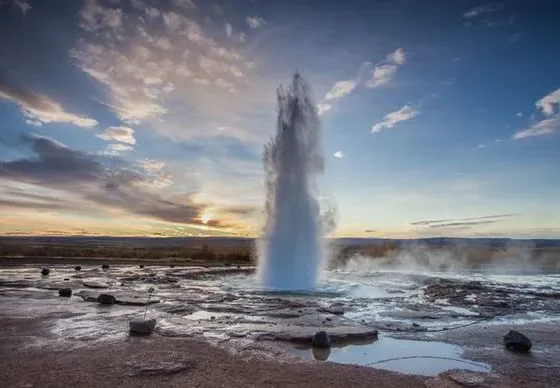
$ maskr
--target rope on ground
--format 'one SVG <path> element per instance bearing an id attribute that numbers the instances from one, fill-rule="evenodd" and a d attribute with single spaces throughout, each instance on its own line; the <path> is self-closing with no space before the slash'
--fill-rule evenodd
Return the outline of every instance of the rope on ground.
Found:
<path id="1" fill-rule="evenodd" d="M 422 359 L 420 358 L 429 359 L 437 359 L 458 362 L 475 366 L 489 370 L 492 369 L 487 366 L 483 364 L 478 363 L 466 360 L 459 359 L 439 356 L 403 356 L 405 357 L 400 357 L 381 360 L 366 364 L 367 366 L 371 366 L 388 362 L 404 360 L 411 359 Z"/>

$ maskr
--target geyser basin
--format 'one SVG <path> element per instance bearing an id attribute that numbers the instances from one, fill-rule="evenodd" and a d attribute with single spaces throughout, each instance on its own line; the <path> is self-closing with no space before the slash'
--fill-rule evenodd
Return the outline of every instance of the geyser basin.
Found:
<path id="1" fill-rule="evenodd" d="M 320 127 L 315 106 L 310 97 L 309 89 L 299 74 L 295 73 L 291 87 L 286 92 L 280 87 L 278 91 L 278 119 L 276 137 L 264 148 L 264 164 L 267 192 L 266 207 L 267 221 L 264 235 L 262 239 L 259 266 L 259 277 L 263 286 L 268 289 L 279 290 L 309 290 L 314 288 L 321 268 L 324 249 L 322 245 L 319 205 L 315 195 L 315 177 L 322 172 L 324 163 L 320 145 Z"/>

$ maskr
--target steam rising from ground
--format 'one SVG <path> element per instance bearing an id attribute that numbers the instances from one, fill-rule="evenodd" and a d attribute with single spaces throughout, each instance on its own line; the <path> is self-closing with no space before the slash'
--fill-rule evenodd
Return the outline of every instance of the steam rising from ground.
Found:
<path id="1" fill-rule="evenodd" d="M 476 247 L 459 245 L 440 248 L 436 248 L 420 244 L 392 251 L 380 257 L 371 257 L 366 255 L 356 254 L 352 256 L 343 264 L 337 266 L 349 271 L 364 273 L 380 271 L 425 272 L 474 272 L 496 275 L 514 274 L 518 275 L 542 273 L 560 270 L 559 252 L 540 252 L 530 243 L 517 243 L 507 245 L 498 249 L 491 249 L 487 247 Z"/>
<path id="2" fill-rule="evenodd" d="M 280 87 L 277 92 L 278 100 L 278 117 L 276 137 L 264 149 L 264 168 L 266 176 L 266 209 L 267 221 L 264 234 L 260 246 L 259 275 L 261 282 L 266 288 L 285 290 L 305 290 L 314 288 L 323 264 L 325 251 L 322 235 L 334 227 L 334 216 L 332 211 L 322 215 L 316 194 L 316 176 L 324 171 L 324 161 L 321 148 L 320 125 L 316 112 L 315 104 L 311 101 L 309 88 L 300 75 L 296 73 L 290 88 L 286 92 Z"/>

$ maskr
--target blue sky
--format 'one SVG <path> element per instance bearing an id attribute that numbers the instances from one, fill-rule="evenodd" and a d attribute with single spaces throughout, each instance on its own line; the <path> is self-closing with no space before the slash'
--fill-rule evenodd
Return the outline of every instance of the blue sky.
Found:
<path id="1" fill-rule="evenodd" d="M 312 88 L 322 123 L 327 172 L 320 179 L 321 202 L 338 210 L 337 236 L 405 237 L 432 236 L 493 236 L 560 238 L 560 71 L 560 7 L 553 1 L 525 2 L 434 1 L 297 1 L 107 0 L 87 1 L 7 0 L 0 7 L 0 234 L 197 235 L 258 235 L 263 225 L 264 186 L 261 163 L 262 148 L 275 130 L 275 88 L 299 69 Z"/>

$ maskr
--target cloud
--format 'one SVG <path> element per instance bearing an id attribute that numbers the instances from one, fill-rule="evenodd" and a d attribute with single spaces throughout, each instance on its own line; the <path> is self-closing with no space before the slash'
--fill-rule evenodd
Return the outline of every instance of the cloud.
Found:
<path id="1" fill-rule="evenodd" d="M 539 109 L 547 116 L 554 114 L 556 108 L 560 107 L 560 88 L 559 88 L 536 102 L 536 107 Z"/>
<path id="2" fill-rule="evenodd" d="M 142 123 L 166 136 L 169 121 L 179 120 L 184 123 L 185 109 L 187 105 L 189 121 L 202 123 L 224 118 L 226 110 L 234 111 L 233 104 L 240 99 L 233 96 L 243 88 L 248 88 L 251 71 L 255 66 L 255 62 L 238 52 L 239 44 L 229 48 L 227 40 L 223 45 L 216 40 L 217 36 L 210 25 L 202 26 L 193 19 L 192 2 L 173 2 L 171 8 L 152 1 L 148 7 L 145 2 L 135 1 L 124 15 L 119 2 L 90 1 L 85 4 L 80 15 L 80 24 L 85 34 L 71 52 L 71 57 L 76 66 L 104 87 L 105 95 L 103 101 L 127 127 Z M 227 21 L 224 28 L 232 40 L 241 40 Z M 190 133 L 183 131 L 183 137 L 190 137 Z"/>
<path id="3" fill-rule="evenodd" d="M 335 102 L 350 94 L 361 84 L 368 88 L 375 88 L 383 85 L 392 80 L 398 68 L 406 62 L 407 56 L 402 48 L 398 48 L 393 52 L 387 55 L 386 59 L 379 64 L 375 68 L 371 69 L 372 64 L 369 62 L 364 62 L 361 66 L 355 79 L 337 81 L 326 94 L 324 98 L 316 105 L 318 114 L 322 115 L 330 110 Z M 364 82 L 365 72 L 369 79 Z"/>
<path id="4" fill-rule="evenodd" d="M 132 151 L 133 147 L 132 146 L 118 143 L 114 144 L 110 144 L 108 145 L 103 153 L 105 155 L 110 155 L 112 156 L 119 155 L 124 152 Z"/>
<path id="5" fill-rule="evenodd" d="M 265 24 L 265 20 L 259 17 L 253 17 L 247 16 L 245 20 L 248 26 L 253 29 L 256 29 Z"/>
<path id="6" fill-rule="evenodd" d="M 399 67 L 405 63 L 407 59 L 407 55 L 401 47 L 396 50 L 388 55 L 385 61 L 375 67 L 370 72 L 370 79 L 366 81 L 366 88 L 376 88 L 387 84 L 392 81 Z"/>
<path id="7" fill-rule="evenodd" d="M 516 117 L 521 118 L 523 117 L 523 113 L 522 112 L 518 112 L 516 115 Z"/>
<path id="8" fill-rule="evenodd" d="M 487 147 L 486 144 L 479 144 L 474 148 L 478 149 L 482 149 Z"/>
<path id="9" fill-rule="evenodd" d="M 373 133 L 377 133 L 384 129 L 388 129 L 392 128 L 399 123 L 405 121 L 409 120 L 415 117 L 422 112 L 413 106 L 407 104 L 402 107 L 398 110 L 390 113 L 385 116 L 382 121 L 377 123 L 372 126 L 371 131 Z"/>
<path id="10" fill-rule="evenodd" d="M 388 55 L 387 60 L 392 63 L 399 65 L 403 65 L 405 62 L 407 57 L 403 49 L 399 48 L 392 53 Z"/>
<path id="11" fill-rule="evenodd" d="M 316 105 L 317 110 L 317 114 L 320 115 L 322 115 L 327 112 L 332 108 L 332 104 L 326 103 L 320 103 Z"/>
<path id="12" fill-rule="evenodd" d="M 344 158 L 345 155 L 344 154 L 342 151 L 337 151 L 332 155 L 336 158 L 340 159 Z"/>
<path id="13" fill-rule="evenodd" d="M 481 220 L 479 221 L 473 221 L 457 222 L 453 222 L 437 224 L 428 225 L 427 227 L 430 228 L 446 228 L 467 227 L 479 225 L 492 224 L 498 222 L 502 220 Z"/>
<path id="14" fill-rule="evenodd" d="M 118 158 L 113 157 L 109 158 L 73 150 L 50 138 L 33 135 L 23 137 L 23 143 L 36 154 L 31 158 L 0 162 L 0 179 L 33 185 L 46 189 L 58 190 L 74 197 L 85 203 L 98 206 L 103 212 L 112 209 L 169 222 L 199 226 L 204 225 L 201 218 L 206 205 L 194 203 L 192 193 L 163 196 L 156 192 L 153 184 L 155 165 L 144 164 L 144 169 L 139 169 Z M 226 227 L 218 221 L 214 221 L 212 227 Z M 46 203 L 44 209 L 48 209 L 51 203 Z M 154 169 L 147 174 L 146 169 Z M 36 209 L 39 204 L 31 206 Z"/>
<path id="15" fill-rule="evenodd" d="M 475 7 L 468 11 L 463 14 L 463 18 L 466 19 L 472 19 L 480 17 L 486 14 L 496 12 L 502 9 L 503 9 L 503 4 L 497 3 L 491 3 L 484 5 Z"/>
<path id="16" fill-rule="evenodd" d="M 233 28 L 231 24 L 227 22 L 225 22 L 224 26 L 224 30 L 226 34 L 227 37 L 230 38 L 233 36 Z"/>
<path id="17" fill-rule="evenodd" d="M 134 131 L 132 128 L 123 126 L 112 126 L 114 127 L 109 127 L 102 133 L 96 136 L 104 140 L 111 141 L 116 141 L 133 145 L 136 144 L 136 140 L 134 137 Z"/>
<path id="18" fill-rule="evenodd" d="M 23 15 L 25 16 L 28 11 L 32 8 L 30 4 L 29 5 L 29 0 L 15 0 L 13 4 L 15 7 L 19 8 Z"/>
<path id="19" fill-rule="evenodd" d="M 419 226 L 431 228 L 458 227 L 456 226 L 470 226 L 482 224 L 486 224 L 493 223 L 501 221 L 506 218 L 515 217 L 520 215 L 516 213 L 508 213 L 506 214 L 500 214 L 483 216 L 477 217 L 473 217 L 454 219 L 427 220 L 417 221 L 409 223 L 410 225 L 415 226 Z"/>
<path id="20" fill-rule="evenodd" d="M 344 81 L 340 81 L 336 82 L 332 88 L 325 96 L 324 100 L 326 101 L 340 98 L 352 92 L 355 88 L 358 82 L 354 80 L 346 80 Z"/>
<path id="21" fill-rule="evenodd" d="M 475 7 L 463 14 L 464 25 L 469 26 L 475 23 L 481 23 L 491 28 L 507 26 L 516 23 L 516 17 L 512 16 L 504 15 L 500 13 L 504 8 L 504 4 L 494 2 L 484 5 Z M 510 42 L 513 42 L 519 38 L 520 34 L 513 34 L 510 38 Z"/>
<path id="22" fill-rule="evenodd" d="M 517 131 L 513 136 L 513 139 L 518 140 L 537 136 L 548 135 L 560 130 L 560 88 L 539 99 L 535 104 L 536 108 L 541 111 L 546 118 L 532 124 L 529 128 Z"/>
<path id="23" fill-rule="evenodd" d="M 196 8 L 196 5 L 194 1 L 192 0 L 172 0 L 172 4 L 175 6 L 182 8 L 191 10 Z"/>
<path id="24" fill-rule="evenodd" d="M 524 130 L 520 130 L 513 135 L 513 139 L 518 140 L 537 136 L 548 135 L 560 130 L 560 115 L 549 119 L 545 119 L 537 122 L 532 125 L 528 128 Z"/>
<path id="25" fill-rule="evenodd" d="M 89 128 L 99 125 L 96 120 L 67 112 L 57 103 L 50 98 L 46 96 L 34 93 L 8 84 L 0 80 L 0 98 L 14 103 L 18 105 L 23 115 L 27 118 L 26 123 L 30 125 L 39 126 L 44 123 L 60 122 L 61 123 L 70 123 L 80 127 Z"/>

